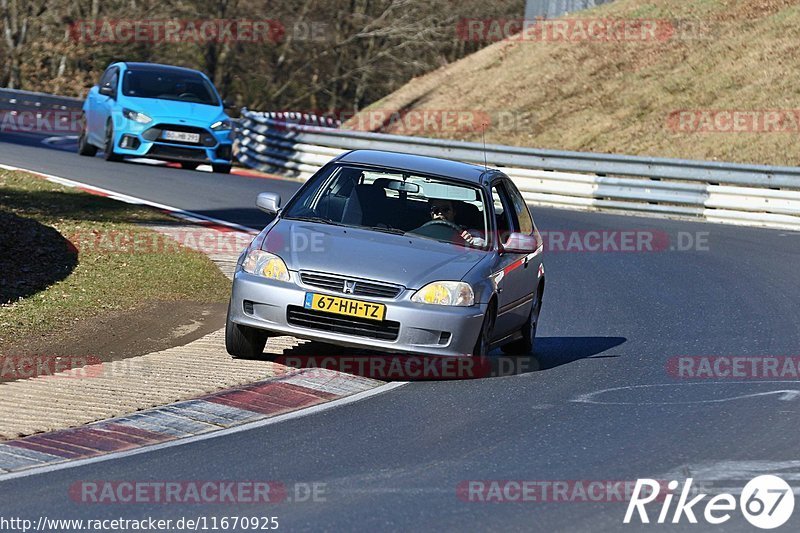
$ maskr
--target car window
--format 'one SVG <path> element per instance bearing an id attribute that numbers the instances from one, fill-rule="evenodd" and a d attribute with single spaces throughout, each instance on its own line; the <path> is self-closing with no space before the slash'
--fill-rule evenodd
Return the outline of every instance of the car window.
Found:
<path id="1" fill-rule="evenodd" d="M 165 70 L 139 70 L 131 69 L 126 71 L 123 77 L 122 92 L 125 96 L 133 97 L 180 101 L 208 105 L 221 105 L 211 84 L 201 75 L 188 72 L 172 72 Z"/>
<path id="2" fill-rule="evenodd" d="M 532 218 L 523 197 L 517 188 L 512 184 L 508 182 L 505 182 L 504 187 L 511 201 L 516 221 L 515 225 L 518 229 L 521 232 L 529 235 L 534 233 L 534 226 Z"/>
<path id="3" fill-rule="evenodd" d="M 115 68 L 112 72 L 108 82 L 109 86 L 113 88 L 116 92 L 117 85 L 118 87 L 119 74 L 119 70 Z"/>
<path id="4" fill-rule="evenodd" d="M 119 71 L 117 67 L 109 67 L 104 73 L 101 77 L 99 82 L 99 86 L 102 87 L 107 85 L 111 86 L 115 86 L 118 78 L 118 71 Z M 110 85 L 113 80 L 114 85 Z"/>
<path id="5" fill-rule="evenodd" d="M 501 242 L 505 242 L 509 233 L 515 230 L 511 214 L 510 202 L 504 188 L 501 183 L 496 183 L 492 188 L 492 197 L 494 209 L 494 214 L 499 238 Z"/>
<path id="6" fill-rule="evenodd" d="M 289 219 L 323 219 L 317 221 L 403 234 L 407 233 L 442 241 L 463 244 L 465 238 L 460 236 L 465 232 L 482 240 L 478 247 L 484 247 L 489 225 L 484 198 L 478 187 L 453 180 L 417 175 L 397 170 L 367 168 L 336 163 L 320 173 L 285 208 L 283 216 Z"/>

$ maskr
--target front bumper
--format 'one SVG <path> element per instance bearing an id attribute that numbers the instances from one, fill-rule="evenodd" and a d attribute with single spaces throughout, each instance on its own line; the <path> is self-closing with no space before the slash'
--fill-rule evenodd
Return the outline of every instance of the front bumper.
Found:
<path id="1" fill-rule="evenodd" d="M 172 124 L 167 120 L 153 121 L 147 124 L 142 124 L 126 119 L 122 119 L 121 127 L 114 129 L 114 144 L 116 153 L 130 157 L 144 157 L 168 161 L 200 163 L 230 164 L 232 158 L 233 130 L 213 131 L 203 124 Z M 201 141 L 197 144 L 166 141 L 161 137 L 161 132 L 166 129 L 185 130 L 201 134 Z"/>
<path id="2" fill-rule="evenodd" d="M 304 339 L 358 348 L 370 348 L 380 351 L 423 355 L 460 356 L 471 354 L 476 343 L 483 321 L 486 304 L 479 304 L 469 307 L 450 307 L 419 304 L 409 300 L 415 291 L 406 290 L 394 299 L 357 297 L 304 286 L 300 283 L 296 272 L 292 272 L 292 282 L 280 282 L 269 280 L 246 273 L 239 269 L 234 278 L 229 318 L 235 323 L 260 329 L 274 334 L 289 335 Z M 383 340 L 365 336 L 326 331 L 290 323 L 287 317 L 289 306 L 302 308 L 307 291 L 343 297 L 387 305 L 385 321 L 399 323 L 399 331 L 395 340 Z"/>

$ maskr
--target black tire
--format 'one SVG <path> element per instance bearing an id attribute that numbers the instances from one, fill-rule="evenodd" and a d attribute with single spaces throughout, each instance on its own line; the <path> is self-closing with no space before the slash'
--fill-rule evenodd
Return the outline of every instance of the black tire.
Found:
<path id="1" fill-rule="evenodd" d="M 82 156 L 93 157 L 97 154 L 98 148 L 88 142 L 88 138 L 87 129 L 88 128 L 85 115 L 82 115 L 82 127 L 78 142 L 78 154 Z"/>
<path id="2" fill-rule="evenodd" d="M 199 165 L 199 163 L 185 162 L 181 162 L 180 164 L 182 169 L 191 170 L 195 170 Z"/>
<path id="3" fill-rule="evenodd" d="M 507 354 L 520 356 L 533 355 L 535 346 L 535 339 L 539 316 L 541 309 L 541 292 L 537 293 L 537 299 L 532 307 L 531 312 L 526 323 L 520 330 L 522 338 L 502 346 L 502 351 Z"/>
<path id="4" fill-rule="evenodd" d="M 212 164 L 212 168 L 214 173 L 217 173 L 228 174 L 231 172 L 232 166 L 231 164 Z"/>
<path id="5" fill-rule="evenodd" d="M 479 336 L 474 347 L 472 356 L 477 357 L 484 357 L 489 355 L 490 349 L 490 343 L 495 323 L 496 315 L 495 305 L 492 303 L 486 312 Z"/>
<path id="6" fill-rule="evenodd" d="M 244 359 L 252 359 L 260 357 L 263 353 L 267 340 L 267 336 L 266 332 L 253 328 L 237 324 L 230 320 L 230 313 L 229 311 L 226 321 L 225 340 L 226 350 L 233 358 Z"/>
<path id="7" fill-rule="evenodd" d="M 104 156 L 106 161 L 113 162 L 118 162 L 123 160 L 123 156 L 115 153 L 114 150 L 113 139 L 114 135 L 113 126 L 109 123 L 107 124 L 104 148 Z"/>

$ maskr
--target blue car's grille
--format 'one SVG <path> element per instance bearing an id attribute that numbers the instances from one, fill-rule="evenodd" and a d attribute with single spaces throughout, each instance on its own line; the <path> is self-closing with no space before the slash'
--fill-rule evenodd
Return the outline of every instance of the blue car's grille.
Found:
<path id="1" fill-rule="evenodd" d="M 402 290 L 401 286 L 385 283 L 347 278 L 345 276 L 312 272 L 300 272 L 301 280 L 304 284 L 315 287 L 323 288 L 331 291 L 345 293 L 345 280 L 351 283 L 352 292 L 347 291 L 347 294 L 352 294 L 358 296 L 388 298 L 395 298 Z"/>
<path id="2" fill-rule="evenodd" d="M 197 127 L 175 124 L 166 124 L 160 123 L 146 130 L 142 135 L 147 141 L 169 144 L 193 144 L 182 141 L 174 141 L 161 138 L 164 130 L 198 134 L 200 137 L 200 141 L 198 144 L 209 147 L 215 146 L 217 142 L 213 135 L 206 129 Z"/>
<path id="3" fill-rule="evenodd" d="M 378 322 L 366 319 L 329 314 L 296 306 L 287 306 L 287 321 L 293 325 L 312 329 L 389 341 L 396 340 L 399 334 L 400 322 L 386 321 Z"/>
<path id="4" fill-rule="evenodd" d="M 206 152 L 202 149 L 196 149 L 155 144 L 152 145 L 147 154 L 156 158 L 171 159 L 176 161 L 207 162 Z"/>

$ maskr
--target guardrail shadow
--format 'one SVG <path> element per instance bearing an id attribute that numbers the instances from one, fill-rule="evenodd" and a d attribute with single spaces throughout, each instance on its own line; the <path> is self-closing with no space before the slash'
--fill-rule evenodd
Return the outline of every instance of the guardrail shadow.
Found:
<path id="1" fill-rule="evenodd" d="M 599 355 L 626 342 L 624 337 L 599 337 L 549 337 L 537 338 L 535 354 L 526 356 L 509 356 L 496 349 L 487 357 L 448 357 L 421 354 L 383 353 L 372 350 L 346 348 L 318 342 L 308 342 L 286 349 L 280 354 L 267 355 L 269 359 L 291 368 L 310 370 L 319 369 L 324 373 L 333 370 L 358 376 L 386 381 L 437 381 L 479 379 L 505 377 L 547 370 L 583 359 L 599 357 L 618 357 L 614 355 Z"/>

